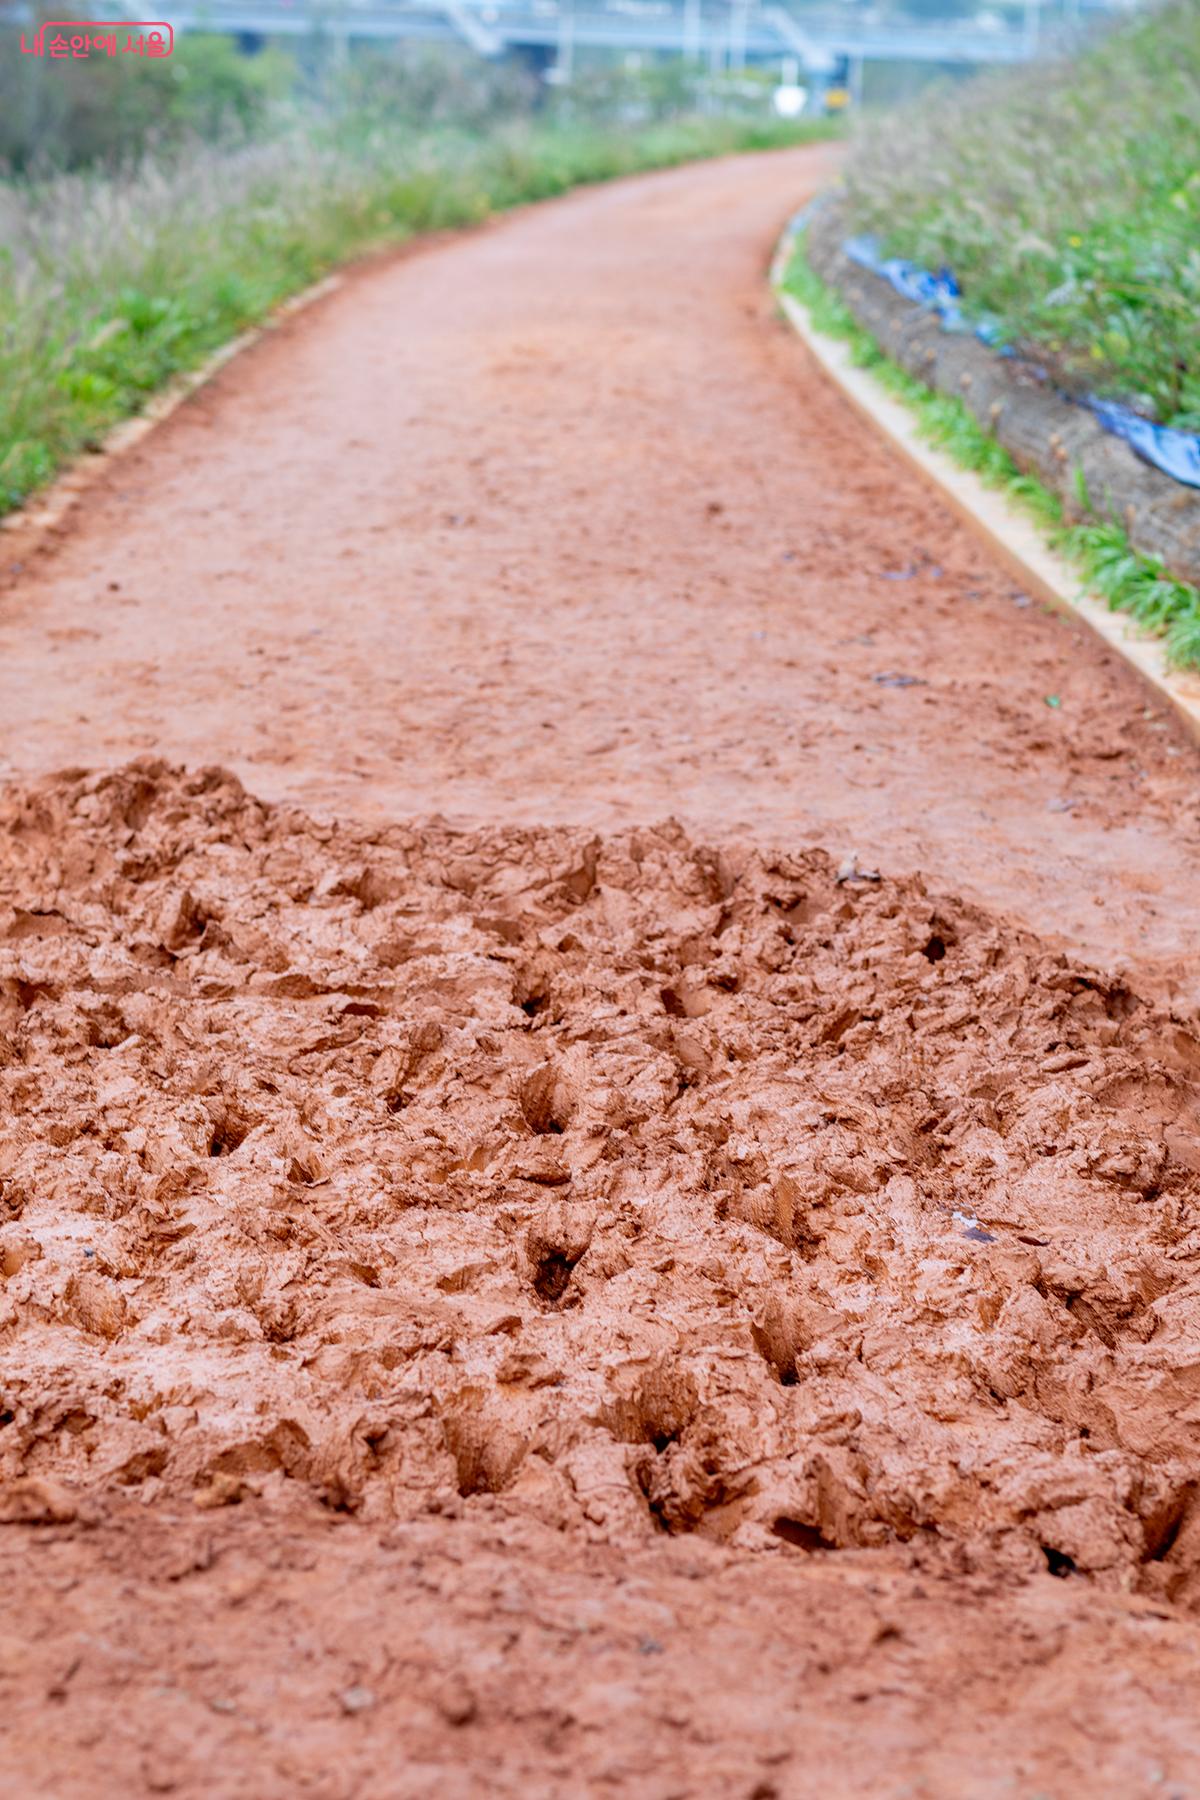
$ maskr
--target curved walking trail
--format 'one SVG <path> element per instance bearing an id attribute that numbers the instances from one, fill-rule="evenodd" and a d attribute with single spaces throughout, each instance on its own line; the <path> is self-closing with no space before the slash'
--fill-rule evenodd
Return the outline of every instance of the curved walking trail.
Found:
<path id="1" fill-rule="evenodd" d="M 0 544 L 0 1271 L 0 1747 L 24 1794 L 358 1795 L 1200 1794 L 1194 1703 L 1199 1633 L 1200 977 L 1196 948 L 1200 754 L 1124 668 L 1075 623 L 1046 615 L 846 409 L 772 314 L 763 275 L 780 223 L 835 167 L 819 147 L 684 169 L 579 194 L 369 267 L 234 363 L 102 479 L 49 542 L 17 529 Z"/>

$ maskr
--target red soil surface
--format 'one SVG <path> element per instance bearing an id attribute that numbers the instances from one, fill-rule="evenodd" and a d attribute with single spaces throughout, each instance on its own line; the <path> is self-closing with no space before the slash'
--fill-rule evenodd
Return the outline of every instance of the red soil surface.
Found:
<path id="1" fill-rule="evenodd" d="M 1190 903 L 1199 867 L 1196 752 L 1102 647 L 1032 605 L 843 408 L 772 319 L 761 282 L 774 231 L 830 165 L 810 150 L 677 172 L 582 195 L 370 270 L 239 362 L 105 479 L 49 548 L 14 539 L 0 621 L 8 788 L 0 806 L 0 1738 L 14 1794 L 405 1795 L 1190 1795 L 1199 1793 L 1200 1001 Z"/>

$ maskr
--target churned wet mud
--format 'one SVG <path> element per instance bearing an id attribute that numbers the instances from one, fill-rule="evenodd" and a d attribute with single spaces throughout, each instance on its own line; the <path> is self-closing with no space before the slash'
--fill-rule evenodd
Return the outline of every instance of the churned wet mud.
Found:
<path id="1" fill-rule="evenodd" d="M 1133 677 L 1077 627 L 1044 615 L 837 400 L 772 316 L 762 279 L 781 221 L 835 166 L 825 148 L 669 173 L 575 197 L 367 271 L 236 364 L 103 478 L 53 537 L 5 533 L 0 604 L 0 1787 L 19 1796 L 365 1800 L 614 1794 L 649 1799 L 1200 1797 L 1200 965 L 1196 953 L 1200 758 Z"/>
<path id="2" fill-rule="evenodd" d="M 186 1521 L 244 1506 L 322 1541 L 338 1518 L 386 1532 L 409 1526 L 452 1551 L 458 1520 L 643 1560 L 656 1543 L 695 1539 L 771 1584 L 780 1561 L 875 1551 L 936 1581 L 1001 1583 L 1020 1596 L 1055 1575 L 1119 1596 L 1200 1607 L 1196 1340 L 1200 1235 L 1200 1041 L 1121 982 L 925 883 L 834 864 L 823 851 L 704 846 L 672 822 L 607 835 L 569 829 L 328 826 L 249 798 L 234 776 L 145 761 L 108 776 L 65 775 L 10 792 L 4 803 L 0 919 L 4 1388 L 0 1509 L 92 1554 L 128 1502 Z M 434 1648 L 430 1705 L 491 1719 Z M 378 1708 L 377 1673 L 329 1697 L 345 1718 Z"/>

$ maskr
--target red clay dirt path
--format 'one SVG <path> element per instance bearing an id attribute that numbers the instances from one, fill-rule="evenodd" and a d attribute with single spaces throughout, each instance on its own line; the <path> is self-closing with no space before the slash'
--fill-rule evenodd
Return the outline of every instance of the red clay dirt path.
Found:
<path id="1" fill-rule="evenodd" d="M 367 270 L 242 359 L 107 475 L 51 546 L 3 545 L 0 930 L 0 1740 L 8 1791 L 21 1795 L 426 1796 L 1200 1796 L 1200 1384 L 1200 1053 L 1195 929 L 1198 753 L 1085 631 L 1043 614 L 836 399 L 771 313 L 764 272 L 781 221 L 832 169 L 832 152 L 806 150 L 685 169 L 579 195 Z"/>

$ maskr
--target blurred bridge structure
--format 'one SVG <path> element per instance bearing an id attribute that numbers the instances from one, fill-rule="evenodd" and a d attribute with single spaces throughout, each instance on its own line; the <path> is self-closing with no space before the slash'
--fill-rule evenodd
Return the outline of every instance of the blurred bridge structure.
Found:
<path id="1" fill-rule="evenodd" d="M 180 32 L 225 32 L 247 43 L 319 33 L 343 45 L 364 40 L 458 40 L 486 58 L 517 50 L 564 69 L 574 50 L 595 49 L 627 53 L 676 54 L 718 67 L 790 59 L 812 76 L 868 60 L 974 65 L 1023 62 L 1054 47 L 1056 32 L 1039 29 L 1040 6 L 1031 2 L 1016 25 L 994 15 L 975 20 L 919 21 L 891 14 L 872 19 L 843 4 L 835 10 L 793 12 L 783 5 L 749 0 L 193 0 L 169 0 L 159 13 Z"/>

